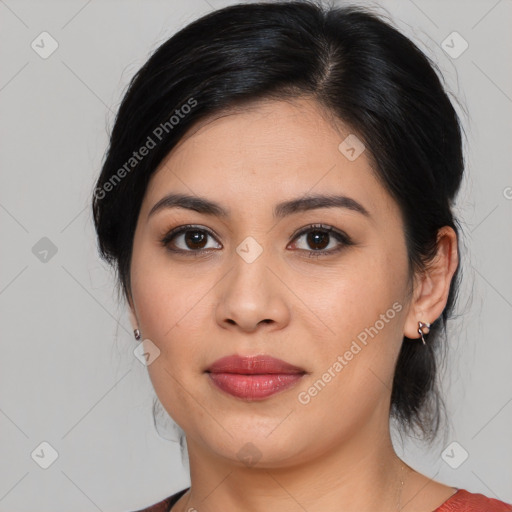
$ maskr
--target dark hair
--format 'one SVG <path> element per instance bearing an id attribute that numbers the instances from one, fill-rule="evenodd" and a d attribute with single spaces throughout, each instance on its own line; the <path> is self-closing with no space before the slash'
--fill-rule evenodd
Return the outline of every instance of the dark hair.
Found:
<path id="1" fill-rule="evenodd" d="M 110 143 L 93 196 L 93 212 L 101 256 L 117 269 L 117 280 L 126 298 L 130 297 L 130 266 L 134 231 L 148 181 L 159 165 L 192 125 L 198 121 L 262 99 L 310 98 L 346 125 L 364 142 L 378 178 L 399 205 L 404 221 L 410 274 L 423 271 L 436 254 L 438 229 L 448 225 L 459 233 L 451 208 L 462 179 L 464 164 L 459 120 L 431 61 L 406 37 L 378 16 L 359 7 L 327 7 L 311 1 L 236 4 L 210 13 L 188 25 L 160 46 L 132 79 L 121 103 L 110 138 Z M 446 338 L 446 322 L 453 308 L 459 281 L 459 265 L 452 281 L 446 307 L 440 318 L 433 322 L 426 346 L 416 342 L 403 342 L 396 366 L 391 399 L 391 414 L 405 430 L 418 428 L 424 439 L 433 439 L 438 431 L 442 403 L 437 386 L 437 358 L 444 345 L 441 334 Z"/>

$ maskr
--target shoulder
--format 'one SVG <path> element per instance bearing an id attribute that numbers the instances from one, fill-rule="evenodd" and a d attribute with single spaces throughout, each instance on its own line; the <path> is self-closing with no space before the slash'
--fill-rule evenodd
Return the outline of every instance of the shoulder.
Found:
<path id="1" fill-rule="evenodd" d="M 512 505 L 499 500 L 487 497 L 481 494 L 471 493 L 464 489 L 460 489 L 438 508 L 433 512 L 512 512 Z"/>
<path id="2" fill-rule="evenodd" d="M 188 489 L 188 488 L 180 491 L 167 498 L 148 507 L 134 512 L 169 512 L 171 508 Z"/>

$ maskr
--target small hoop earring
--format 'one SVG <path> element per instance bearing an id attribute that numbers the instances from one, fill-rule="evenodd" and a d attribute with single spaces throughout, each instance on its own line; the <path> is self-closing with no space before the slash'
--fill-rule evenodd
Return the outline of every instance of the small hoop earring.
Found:
<path id="1" fill-rule="evenodd" d="M 134 336 L 136 340 L 140 340 L 141 338 L 141 334 L 139 329 L 135 329 L 134 332 Z"/>
<path id="2" fill-rule="evenodd" d="M 423 322 L 419 321 L 418 324 L 418 332 L 420 335 L 423 345 L 426 345 L 424 335 L 428 334 L 430 330 L 431 324 L 427 322 Z M 424 331 L 425 328 L 425 333 Z"/>

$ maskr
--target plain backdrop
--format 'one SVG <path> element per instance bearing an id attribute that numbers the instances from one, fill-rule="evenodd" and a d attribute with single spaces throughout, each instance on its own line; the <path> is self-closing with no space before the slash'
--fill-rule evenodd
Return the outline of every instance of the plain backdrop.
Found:
<path id="1" fill-rule="evenodd" d="M 151 410 L 154 393 L 145 368 L 133 354 L 136 345 L 124 304 L 117 304 L 112 271 L 98 258 L 90 210 L 90 197 L 107 145 L 107 133 L 128 81 L 160 43 L 200 15 L 234 2 L 210 0 L 122 1 L 97 0 L 47 1 L 0 0 L 0 164 L 1 168 L 0 219 L 2 232 L 0 276 L 1 340 L 0 379 L 0 512 L 128 511 L 153 503 L 189 485 L 188 469 L 182 465 L 179 445 L 154 429 Z M 512 109 L 511 36 L 512 2 L 505 0 L 454 1 L 384 0 L 371 4 L 386 14 L 438 64 L 460 112 L 467 136 L 467 176 L 455 207 L 464 229 L 461 242 L 464 278 L 457 317 L 449 326 L 450 356 L 443 382 L 451 423 L 448 439 L 427 448 L 410 439 L 396 440 L 397 450 L 411 466 L 442 482 L 512 502 L 512 270 L 512 230 L 511 117 Z"/>

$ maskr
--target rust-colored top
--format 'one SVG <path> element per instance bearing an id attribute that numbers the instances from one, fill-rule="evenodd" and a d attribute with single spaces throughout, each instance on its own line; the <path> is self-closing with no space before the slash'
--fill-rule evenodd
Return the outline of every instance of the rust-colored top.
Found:
<path id="1" fill-rule="evenodd" d="M 512 512 L 512 505 L 495 499 L 489 498 L 481 494 L 477 494 L 469 492 L 463 489 L 460 489 L 433 512 Z"/>
<path id="2" fill-rule="evenodd" d="M 433 512 L 512 512 L 512 505 L 496 499 L 489 498 L 481 494 L 477 494 L 469 492 L 463 489 L 459 489 L 452 496 Z M 188 489 L 187 488 L 145 509 L 135 512 L 170 512 L 171 508 Z"/>

